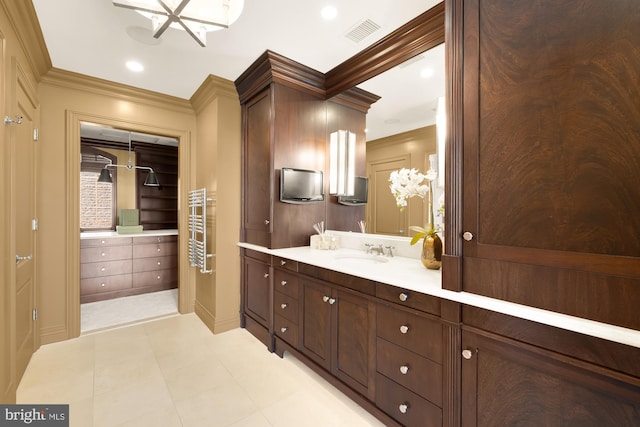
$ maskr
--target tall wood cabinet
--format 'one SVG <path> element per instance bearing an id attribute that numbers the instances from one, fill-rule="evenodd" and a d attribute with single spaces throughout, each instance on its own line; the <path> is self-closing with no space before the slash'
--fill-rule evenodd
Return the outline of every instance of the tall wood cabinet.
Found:
<path id="1" fill-rule="evenodd" d="M 452 108 L 461 107 L 462 114 L 453 114 L 450 158 L 452 185 L 447 215 L 453 231 L 447 253 L 462 260 L 445 260 L 446 288 L 461 290 L 634 329 L 640 329 L 640 316 L 636 315 L 640 300 L 640 139 L 640 79 L 636 76 L 640 65 L 640 3 L 633 1 L 606 3 L 596 0 L 581 1 L 579 9 L 571 0 L 517 3 L 506 0 L 458 0 L 449 2 L 456 33 L 450 33 L 449 59 L 452 82 Z M 458 63 L 463 68 L 451 70 Z"/>

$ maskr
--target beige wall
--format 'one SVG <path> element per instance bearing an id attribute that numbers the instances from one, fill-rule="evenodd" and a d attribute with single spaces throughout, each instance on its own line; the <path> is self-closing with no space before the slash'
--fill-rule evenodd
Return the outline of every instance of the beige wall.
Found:
<path id="1" fill-rule="evenodd" d="M 110 83 L 88 77 L 53 69 L 44 77 L 40 86 L 41 102 L 40 155 L 47 160 L 40 169 L 38 185 L 38 215 L 40 220 L 38 273 L 40 277 L 39 292 L 42 344 L 70 338 L 78 334 L 78 308 L 72 294 L 79 279 L 79 270 L 76 266 L 78 255 L 79 230 L 74 226 L 78 199 L 75 178 L 79 164 L 73 160 L 79 151 L 79 121 L 87 120 L 100 124 L 109 124 L 120 128 L 181 138 L 181 145 L 188 145 L 195 140 L 195 114 L 186 100 L 181 100 Z"/>
<path id="2" fill-rule="evenodd" d="M 233 83 L 210 75 L 191 99 L 197 113 L 197 131 L 196 188 L 206 188 L 213 201 L 209 207 L 214 214 L 209 217 L 208 246 L 215 255 L 212 263 L 215 271 L 212 275 L 196 273 L 196 300 L 195 311 L 211 330 L 219 332 L 239 327 L 240 290 L 240 263 L 238 244 L 240 230 L 241 178 L 240 168 L 241 160 L 241 111 L 238 96 Z"/>
<path id="3" fill-rule="evenodd" d="M 395 159 L 408 158 L 409 168 L 415 168 L 424 173 L 428 168 L 428 155 L 436 153 L 437 141 L 436 126 L 432 125 L 414 130 L 367 142 L 366 154 L 367 164 L 367 173 L 369 177 L 371 164 L 378 162 L 392 161 Z M 425 224 L 427 219 L 424 200 L 414 197 L 408 201 L 406 225 L 416 225 L 421 226 Z M 399 210 L 393 202 L 382 208 L 392 214 L 397 215 Z M 373 214 L 369 211 L 376 203 L 367 203 L 367 218 L 371 218 Z M 405 228 L 407 235 L 414 233 Z M 383 186 L 388 188 L 388 183 L 384 182 Z M 379 216 L 386 213 L 378 212 Z"/>

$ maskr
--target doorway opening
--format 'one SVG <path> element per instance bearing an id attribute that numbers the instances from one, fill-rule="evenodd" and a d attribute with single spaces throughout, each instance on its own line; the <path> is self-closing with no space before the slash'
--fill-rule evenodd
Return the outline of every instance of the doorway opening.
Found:
<path id="1" fill-rule="evenodd" d="M 130 131 L 92 123 L 80 122 L 80 129 L 80 260 L 80 333 L 87 333 L 178 313 L 179 276 L 178 269 L 178 139 Z M 154 174 L 155 185 L 148 185 L 150 171 Z"/>

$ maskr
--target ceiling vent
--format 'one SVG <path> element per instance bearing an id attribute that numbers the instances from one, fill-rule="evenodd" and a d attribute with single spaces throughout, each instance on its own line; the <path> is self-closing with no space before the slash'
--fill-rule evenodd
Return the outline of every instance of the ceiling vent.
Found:
<path id="1" fill-rule="evenodd" d="M 382 27 L 369 19 L 366 20 L 357 25 L 350 30 L 345 36 L 353 42 L 358 43 Z"/>
<path id="2" fill-rule="evenodd" d="M 399 68 L 405 68 L 415 63 L 420 61 L 426 57 L 423 55 L 418 55 L 411 58 L 409 59 L 399 65 Z"/>

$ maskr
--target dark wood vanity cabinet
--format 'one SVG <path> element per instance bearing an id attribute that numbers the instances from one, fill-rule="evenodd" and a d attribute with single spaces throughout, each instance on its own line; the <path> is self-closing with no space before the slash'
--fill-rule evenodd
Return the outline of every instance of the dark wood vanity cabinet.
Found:
<path id="1" fill-rule="evenodd" d="M 484 331 L 467 327 L 462 333 L 462 426 L 497 427 L 517 425 L 522 426 L 560 426 L 601 427 L 640 426 L 640 380 L 612 369 L 585 362 L 577 357 L 572 357 Z M 636 350 L 636 363 L 640 362 L 640 353 Z M 577 353 L 584 353 L 586 349 L 582 348 Z"/>
<path id="2" fill-rule="evenodd" d="M 86 303 L 174 288 L 178 287 L 177 235 L 162 235 L 160 236 L 110 237 L 81 240 L 80 259 L 80 277 L 81 281 L 80 302 Z"/>
<path id="3" fill-rule="evenodd" d="M 634 329 L 640 329 L 640 319 L 636 309 L 640 304 L 640 168 L 636 167 L 640 158 L 639 132 L 640 114 L 636 94 L 640 93 L 640 81 L 634 73 L 640 68 L 640 50 L 627 47 L 640 45 L 640 3 L 635 1 L 603 2 L 599 0 L 580 1 L 580 8 L 571 0 L 515 3 L 509 0 L 464 0 L 450 2 L 451 28 L 448 45 L 450 63 L 462 64 L 461 71 L 451 68 L 452 105 L 461 107 L 462 114 L 453 114 L 450 156 L 450 204 L 447 215 L 451 220 L 453 242 L 445 242 L 449 254 L 463 257 L 459 265 L 446 259 L 442 271 L 449 271 L 446 287 Z"/>
<path id="4" fill-rule="evenodd" d="M 272 349 L 272 340 L 271 336 L 272 324 L 271 308 L 272 304 L 271 279 L 271 267 L 270 256 L 254 251 L 243 249 L 242 266 L 241 321 L 241 326 L 247 329 L 270 349 Z"/>
<path id="5" fill-rule="evenodd" d="M 375 344 L 375 321 L 376 305 L 372 299 L 344 289 L 340 289 L 327 283 L 303 277 L 301 283 L 302 331 L 300 335 L 300 350 L 308 357 L 330 372 L 347 385 L 370 400 L 374 400 Z"/>

